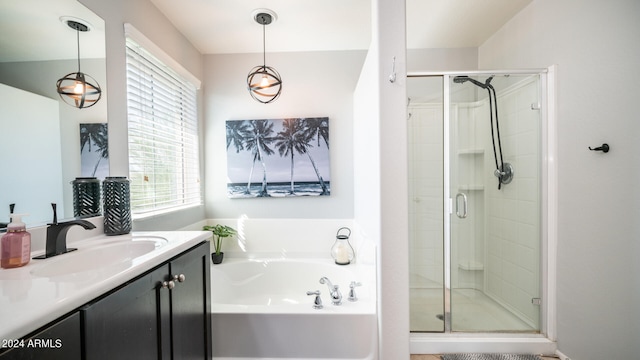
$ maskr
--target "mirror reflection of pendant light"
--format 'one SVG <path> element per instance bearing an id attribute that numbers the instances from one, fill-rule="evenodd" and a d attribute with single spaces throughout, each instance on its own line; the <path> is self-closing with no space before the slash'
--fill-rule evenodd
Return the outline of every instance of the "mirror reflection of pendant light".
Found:
<path id="1" fill-rule="evenodd" d="M 56 85 L 58 93 L 65 103 L 81 109 L 93 106 L 100 100 L 102 91 L 96 80 L 87 74 L 81 72 L 80 67 L 80 47 L 79 38 L 80 32 L 86 32 L 90 30 L 87 25 L 75 20 L 62 20 L 71 28 L 76 30 L 77 38 L 78 72 L 68 74 L 58 80 Z"/>
<path id="2" fill-rule="evenodd" d="M 258 101 L 266 104 L 275 100 L 280 96 L 282 87 L 282 81 L 279 73 L 272 67 L 266 65 L 265 29 L 265 27 L 274 21 L 277 17 L 273 11 L 266 9 L 259 9 L 254 12 L 254 20 L 259 24 L 263 26 L 263 65 L 254 67 L 247 76 L 247 85 L 251 96 Z"/>

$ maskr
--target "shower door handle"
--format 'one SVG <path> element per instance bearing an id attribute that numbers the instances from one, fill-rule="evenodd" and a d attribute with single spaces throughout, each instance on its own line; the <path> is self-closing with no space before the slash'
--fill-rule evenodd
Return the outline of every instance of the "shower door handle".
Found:
<path id="1" fill-rule="evenodd" d="M 467 217 L 467 196 L 463 193 L 458 193 L 456 196 L 455 204 L 456 210 L 456 214 L 459 218 L 463 219 Z M 460 203 L 460 199 L 462 199 L 462 211 L 460 211 L 461 209 Z"/>

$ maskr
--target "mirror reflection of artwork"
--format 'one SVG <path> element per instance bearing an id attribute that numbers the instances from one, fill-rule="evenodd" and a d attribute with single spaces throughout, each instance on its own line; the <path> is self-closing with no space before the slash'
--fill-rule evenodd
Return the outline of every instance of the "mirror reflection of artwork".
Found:
<path id="1" fill-rule="evenodd" d="M 263 119 L 255 120 L 226 120 L 227 176 L 227 190 L 229 198 L 277 197 L 296 196 L 330 196 L 329 128 L 329 117 L 312 118 Z"/>
<path id="2" fill-rule="evenodd" d="M 80 125 L 81 172 L 81 177 L 95 177 L 99 179 L 103 179 L 109 175 L 108 146 L 108 140 L 107 123 L 84 123 Z"/>

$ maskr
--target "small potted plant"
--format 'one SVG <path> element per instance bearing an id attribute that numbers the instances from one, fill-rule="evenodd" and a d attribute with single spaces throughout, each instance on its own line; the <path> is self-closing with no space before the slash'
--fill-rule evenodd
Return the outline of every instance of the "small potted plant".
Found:
<path id="1" fill-rule="evenodd" d="M 230 227 L 225 225 L 218 224 L 214 226 L 203 226 L 203 230 L 208 231 L 212 231 L 214 236 L 215 246 L 215 252 L 211 254 L 213 263 L 215 264 L 219 264 L 222 262 L 224 253 L 221 250 L 221 242 L 222 238 L 229 237 L 236 234 L 236 230 Z"/>

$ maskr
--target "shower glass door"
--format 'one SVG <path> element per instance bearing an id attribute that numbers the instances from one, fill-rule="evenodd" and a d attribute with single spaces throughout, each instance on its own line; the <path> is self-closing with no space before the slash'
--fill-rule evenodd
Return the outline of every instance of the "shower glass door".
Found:
<path id="1" fill-rule="evenodd" d="M 409 163 L 409 215 L 410 237 L 409 242 L 410 250 L 410 331 L 425 332 L 443 332 L 445 328 L 444 316 L 445 312 L 444 259 L 444 167 L 443 76 L 411 78 L 407 85 L 411 96 L 408 101 L 408 137 L 409 147 L 408 151 Z"/>
<path id="2" fill-rule="evenodd" d="M 540 332 L 541 202 L 541 97 L 540 74 L 469 74 L 411 76 L 407 82 L 409 143 L 410 325 L 413 332 Z"/>
<path id="3" fill-rule="evenodd" d="M 541 178 L 540 131 L 541 127 L 539 75 L 521 75 L 461 74 L 447 77 L 449 92 L 449 196 L 452 206 L 450 218 L 450 314 L 451 331 L 474 332 L 535 332 L 539 330 L 540 308 L 540 240 Z"/>

